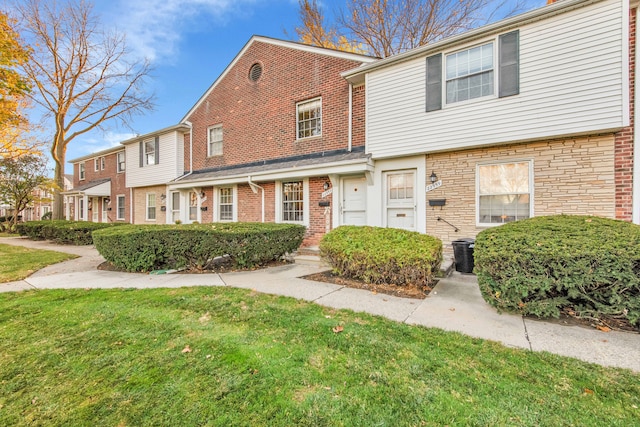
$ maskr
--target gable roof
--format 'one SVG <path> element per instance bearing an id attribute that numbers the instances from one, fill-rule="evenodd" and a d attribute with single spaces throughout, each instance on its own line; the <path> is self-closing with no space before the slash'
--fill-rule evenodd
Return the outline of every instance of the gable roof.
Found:
<path id="1" fill-rule="evenodd" d="M 356 84 L 364 81 L 364 75 L 368 72 L 390 66 L 424 56 L 434 54 L 457 44 L 465 43 L 497 33 L 517 28 L 523 25 L 587 6 L 604 0 L 559 0 L 554 3 L 508 18 L 442 40 L 437 42 L 421 46 L 405 52 L 379 60 L 374 63 L 366 64 L 354 69 L 346 71 L 340 74 L 351 83 Z"/>
<path id="2" fill-rule="evenodd" d="M 302 43 L 287 41 L 263 36 L 253 35 L 231 62 L 216 79 L 213 83 L 179 122 L 184 123 L 187 119 L 201 104 L 209 95 L 218 84 L 227 74 L 251 46 L 256 42 L 260 42 L 283 47 L 316 54 L 356 61 L 363 63 L 368 63 L 379 60 L 378 58 L 365 55 L 346 52 L 333 49 L 307 45 Z"/>

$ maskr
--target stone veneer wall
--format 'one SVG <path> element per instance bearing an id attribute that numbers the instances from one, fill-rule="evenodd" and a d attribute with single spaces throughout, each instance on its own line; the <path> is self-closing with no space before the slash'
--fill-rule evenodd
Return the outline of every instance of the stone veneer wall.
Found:
<path id="1" fill-rule="evenodd" d="M 155 186 L 135 188 L 133 192 L 134 206 L 134 210 L 133 214 L 134 220 L 133 224 L 166 224 L 166 212 L 161 211 L 161 206 L 167 206 L 168 210 L 169 197 L 165 185 Z M 156 220 L 152 221 L 146 219 L 146 195 L 149 193 L 156 193 Z M 164 204 L 161 200 L 161 195 L 163 194 L 167 195 Z"/>

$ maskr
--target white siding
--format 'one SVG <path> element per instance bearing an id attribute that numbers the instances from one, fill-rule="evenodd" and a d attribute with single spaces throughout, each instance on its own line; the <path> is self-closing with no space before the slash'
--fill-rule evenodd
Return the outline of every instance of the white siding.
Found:
<path id="1" fill-rule="evenodd" d="M 375 158 L 381 158 L 535 139 L 612 130 L 628 125 L 626 121 L 623 88 L 625 81 L 623 70 L 625 66 L 623 38 L 628 36 L 627 30 L 623 30 L 623 1 L 608 0 L 520 27 L 520 94 L 505 98 L 489 97 L 462 103 L 446 105 L 439 111 L 425 113 L 426 56 L 367 74 L 367 150 Z M 476 42 L 472 45 L 498 39 L 495 35 Z M 461 45 L 443 52 L 445 54 L 468 46 Z"/>
<path id="2" fill-rule="evenodd" d="M 184 170 L 183 160 L 184 156 L 183 149 L 183 137 L 182 133 L 176 132 L 171 132 L 159 135 L 159 163 L 154 165 L 145 165 L 140 168 L 140 145 L 138 141 L 126 145 L 126 187 L 139 187 L 164 184 L 181 175 Z"/>

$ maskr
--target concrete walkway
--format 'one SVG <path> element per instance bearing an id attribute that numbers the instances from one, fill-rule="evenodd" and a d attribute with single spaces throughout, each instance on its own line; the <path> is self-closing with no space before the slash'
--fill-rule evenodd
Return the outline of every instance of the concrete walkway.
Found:
<path id="1" fill-rule="evenodd" d="M 559 322 L 538 321 L 511 314 L 499 314 L 482 299 L 475 276 L 453 273 L 449 278 L 441 280 L 426 299 L 421 300 L 395 297 L 328 283 L 309 281 L 299 277 L 326 270 L 326 266 L 319 263 L 298 263 L 253 271 L 218 274 L 182 274 L 156 275 L 102 271 L 95 269 L 104 260 L 92 246 L 77 247 L 57 245 L 47 242 L 35 242 L 21 238 L 0 238 L 1 243 L 72 253 L 81 257 L 41 269 L 23 281 L 0 284 L 0 292 L 40 289 L 83 288 L 171 288 L 189 286 L 228 286 L 250 289 L 265 293 L 288 296 L 339 309 L 349 309 L 382 316 L 399 322 L 460 332 L 469 336 L 497 341 L 507 346 L 537 351 L 546 351 L 602 365 L 627 368 L 640 373 L 640 334 L 613 331 L 605 332 L 585 327 L 564 325 Z"/>

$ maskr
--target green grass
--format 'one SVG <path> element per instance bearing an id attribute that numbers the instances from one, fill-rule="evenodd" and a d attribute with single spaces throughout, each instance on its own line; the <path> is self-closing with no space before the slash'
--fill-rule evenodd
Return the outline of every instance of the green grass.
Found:
<path id="1" fill-rule="evenodd" d="M 337 426 L 506 426 L 623 426 L 640 425 L 640 375 L 626 370 L 605 368 L 554 355 L 506 348 L 496 343 L 432 329 L 410 326 L 363 314 L 333 310 L 301 301 L 226 288 L 186 288 L 146 290 L 33 291 L 0 295 L 0 425 L 59 426 Z M 340 324 L 345 330 L 339 334 L 331 330 Z"/>
<path id="2" fill-rule="evenodd" d="M 32 249 L 28 248 L 4 244 L 0 244 L 0 283 L 21 280 L 27 277 L 34 272 L 46 266 L 70 259 L 76 258 L 76 256 L 69 254 L 53 251 Z"/>

